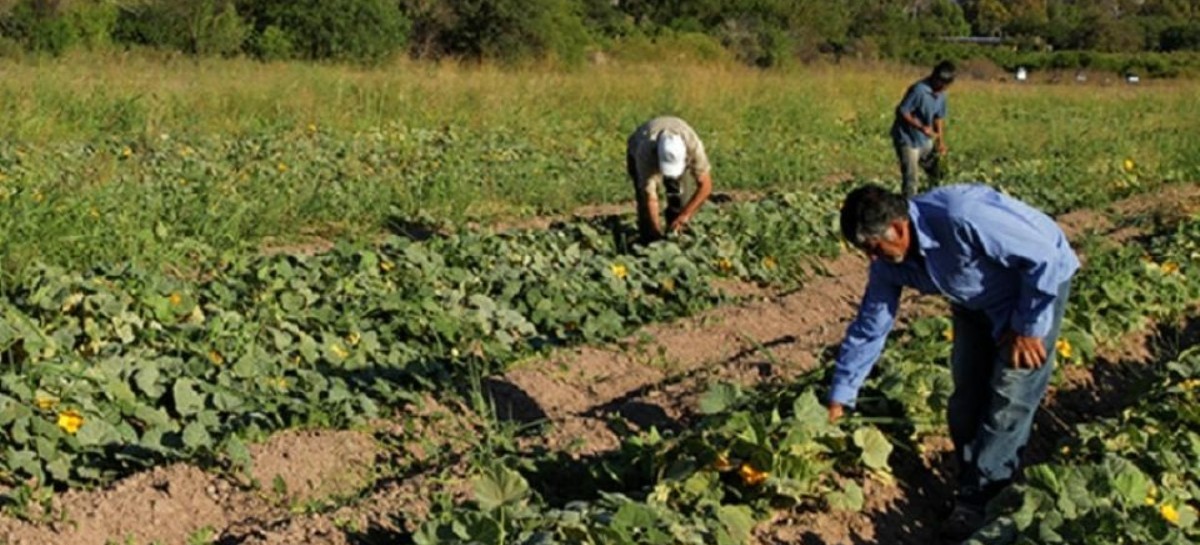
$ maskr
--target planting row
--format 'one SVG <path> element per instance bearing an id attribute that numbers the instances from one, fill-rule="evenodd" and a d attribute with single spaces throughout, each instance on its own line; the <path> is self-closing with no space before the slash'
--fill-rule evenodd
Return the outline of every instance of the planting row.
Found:
<path id="1" fill-rule="evenodd" d="M 864 504 L 862 479 L 886 476 L 893 441 L 910 450 L 920 448 L 920 434 L 944 433 L 944 409 L 952 387 L 947 364 L 951 344 L 949 321 L 943 317 L 924 317 L 897 332 L 860 401 L 860 413 L 839 426 L 829 424 L 819 397 L 828 384 L 828 365 L 782 388 L 774 386 L 747 393 L 731 385 L 716 385 L 700 399 L 700 416 L 679 434 L 663 436 L 657 430 L 626 438 L 617 452 L 581 463 L 583 469 L 564 469 L 559 456 L 528 457 L 497 452 L 475 481 L 475 502 L 435 512 L 414 537 L 418 544 L 483 542 L 623 544 L 628 543 L 746 543 L 753 528 L 782 508 L 861 510 Z M 1103 522 L 1112 534 L 1092 543 L 1117 543 L 1127 512 L 1092 512 L 1112 508 L 1112 486 L 1129 487 L 1139 503 L 1152 490 L 1171 490 L 1136 511 L 1151 543 L 1184 543 L 1191 535 L 1195 511 L 1178 511 L 1199 498 L 1194 482 L 1200 447 L 1200 421 L 1191 406 L 1200 390 L 1200 351 L 1191 366 L 1172 365 L 1172 378 L 1161 385 L 1171 396 L 1150 396 L 1146 411 L 1128 411 L 1112 437 L 1113 424 L 1095 425 L 1080 432 L 1081 442 L 1091 445 L 1092 457 L 1138 454 L 1141 470 L 1125 461 L 1112 480 L 1086 487 L 1100 469 L 1089 469 L 1079 482 L 1045 484 L 1046 468 L 1034 468 L 1022 511 L 993 525 L 1012 535 L 1020 530 L 1034 542 L 1057 531 L 1067 538 L 1051 542 L 1081 543 L 1092 522 Z M 1089 363 L 1097 344 L 1110 343 L 1150 325 L 1177 320 L 1200 303 L 1200 283 L 1191 267 L 1200 256 L 1200 217 L 1192 217 L 1141 244 L 1117 245 L 1093 237 L 1084 242 L 1088 263 L 1075 282 L 1069 322 L 1056 349 L 1063 366 Z M 1064 511 L 1039 522 L 1032 515 L 1053 508 L 1055 500 Z"/>
<path id="2" fill-rule="evenodd" d="M 443 127 L 389 125 L 354 133 L 338 132 L 313 125 L 296 130 L 273 129 L 235 136 L 159 135 L 40 145 L 0 142 L 0 200 L 7 212 L 0 216 L 0 273 L 20 277 L 31 260 L 69 267 L 128 259 L 159 264 L 184 261 L 197 246 L 231 249 L 273 238 L 313 234 L 362 238 L 374 236 L 394 220 L 434 217 L 453 221 L 521 215 L 567 209 L 580 203 L 628 200 L 633 196 L 622 166 L 624 131 L 615 131 L 606 114 L 599 125 L 559 119 L 525 129 L 518 122 L 481 129 L 455 122 Z M 1043 136 L 1045 148 L 1033 150 L 1010 132 L 963 134 L 953 157 L 951 180 L 979 181 L 1005 187 L 1053 213 L 1104 202 L 1167 181 L 1196 180 L 1194 146 L 1180 145 L 1193 132 L 1182 116 L 1179 127 L 1126 130 L 1111 138 L 1096 138 L 1086 124 L 1082 135 L 1056 128 Z M 886 136 L 891 117 L 871 114 L 828 120 L 820 137 L 795 132 L 794 124 L 780 122 L 780 115 L 806 119 L 830 113 L 814 106 L 814 111 L 798 110 L 754 112 L 741 125 L 703 132 L 713 154 L 718 188 L 827 190 L 826 174 L 848 168 L 869 172 L 892 172 Z M 1004 107 L 1001 126 L 1030 122 L 1028 116 L 1062 115 L 1060 109 L 1037 104 L 1028 109 Z M 977 116 L 999 115 L 991 105 Z M 1141 118 L 1127 121 L 1137 128 Z"/>
<path id="3" fill-rule="evenodd" d="M 1129 397 L 1139 401 L 1118 416 L 1078 426 L 1074 439 L 1062 446 L 1056 461 L 1027 469 L 1027 481 L 991 505 L 992 522 L 977 533 L 971 545 L 997 545 L 1047 543 L 1080 544 L 1140 543 L 1181 545 L 1200 541 L 1197 514 L 1200 510 L 1200 354 L 1200 350 L 1192 348 L 1158 370 L 1155 381 Z"/>
<path id="4" fill-rule="evenodd" d="M 0 378 L 0 468 L 4 482 L 53 484 L 98 483 L 165 460 L 225 453 L 235 462 L 247 459 L 243 438 L 299 424 L 342 426 L 379 414 L 380 404 L 397 405 L 425 387 L 462 384 L 464 377 L 497 371 L 516 358 L 555 345 L 610 340 L 642 324 L 688 314 L 721 300 L 711 283 L 720 276 L 767 282 L 797 282 L 804 272 L 803 261 L 837 253 L 828 196 L 786 195 L 729 207 L 698 219 L 688 240 L 629 249 L 622 243 L 623 222 L 608 232 L 601 223 L 578 222 L 552 229 L 493 236 L 466 233 L 419 243 L 395 237 L 373 249 L 342 247 L 316 257 L 261 256 L 208 260 L 184 274 L 162 274 L 130 266 L 98 267 L 82 273 L 47 267 L 33 269 L 21 283 L 7 286 L 0 304 L 0 348 L 4 349 Z"/>
<path id="5" fill-rule="evenodd" d="M 315 257 L 249 255 L 214 257 L 198 246 L 190 270 L 164 273 L 127 265 L 107 265 L 76 272 L 31 264 L 19 282 L 5 285 L 0 306 L 0 349 L 4 349 L 0 380 L 0 482 L 21 486 L 95 484 L 171 459 L 226 457 L 236 464 L 247 461 L 245 441 L 276 429 L 303 424 L 343 426 L 380 414 L 380 407 L 400 404 L 422 389 L 463 383 L 462 378 L 498 372 L 515 359 L 549 347 L 613 339 L 643 324 L 689 314 L 721 300 L 711 283 L 719 276 L 792 286 L 839 248 L 833 217 L 844 187 L 807 194 L 784 194 L 699 215 L 681 240 L 634 249 L 624 243 L 630 228 L 625 221 L 572 222 L 549 230 L 487 235 L 467 232 L 420 242 L 395 237 L 373 248 L 341 246 Z"/>

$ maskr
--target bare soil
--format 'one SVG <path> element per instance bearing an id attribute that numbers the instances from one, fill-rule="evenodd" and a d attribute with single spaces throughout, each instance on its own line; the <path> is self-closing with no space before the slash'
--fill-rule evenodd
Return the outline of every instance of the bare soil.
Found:
<path id="1" fill-rule="evenodd" d="M 202 534 L 224 545 L 390 543 L 425 517 L 435 492 L 448 491 L 460 498 L 467 497 L 470 445 L 485 440 L 486 429 L 468 407 L 430 402 L 374 425 L 372 431 L 286 431 L 251 449 L 255 463 L 249 476 L 220 474 L 181 463 L 138 474 L 100 490 L 72 491 L 55 496 L 51 510 L 57 520 L 34 522 L 0 516 L 0 543 L 29 545 L 124 543 L 182 544 Z M 546 422 L 544 435 L 525 438 L 519 449 L 564 451 L 579 458 L 612 450 L 625 434 L 652 426 L 668 429 L 685 425 L 696 408 L 696 399 L 715 379 L 750 384 L 784 380 L 830 362 L 829 355 L 852 317 L 866 278 L 866 261 L 849 253 L 824 264 L 827 273 L 786 294 L 774 295 L 747 288 L 745 302 L 670 323 L 653 325 L 612 346 L 565 349 L 490 379 L 485 386 L 501 418 L 519 424 Z M 946 504 L 950 471 L 948 440 L 933 437 L 912 452 L 898 449 L 892 460 L 895 481 L 867 483 L 868 507 L 861 513 L 783 512 L 755 534 L 761 544 L 934 544 L 936 523 Z M 1029 449 L 1029 460 L 1044 459 L 1072 424 L 1119 410 L 1124 404 L 1122 390 L 1135 381 L 1160 348 L 1195 342 L 1195 324 L 1183 329 L 1165 327 L 1170 336 L 1144 335 L 1123 344 L 1137 348 L 1103 356 L 1094 366 L 1067 368 L 1047 399 Z M 1194 212 L 1200 200 L 1200 186 L 1180 186 L 1113 205 L 1113 212 L 1173 214 Z M 1137 236 L 1136 225 L 1115 225 L 1101 212 L 1079 212 L 1058 219 L 1072 237 L 1086 230 Z M 939 299 L 906 297 L 900 320 L 946 311 Z"/>

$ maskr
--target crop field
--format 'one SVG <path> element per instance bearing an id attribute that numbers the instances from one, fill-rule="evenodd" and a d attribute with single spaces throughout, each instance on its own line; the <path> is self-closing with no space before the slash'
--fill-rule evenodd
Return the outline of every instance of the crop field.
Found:
<path id="1" fill-rule="evenodd" d="M 888 130 L 896 100 L 922 70 L 892 66 L 821 66 L 771 73 L 730 66 L 594 66 L 574 71 L 401 63 L 378 69 L 239 61 L 87 56 L 0 66 L 0 544 L 350 543 L 617 544 L 931 543 L 951 485 L 944 410 L 950 390 L 947 312 L 937 300 L 910 297 L 855 415 L 831 425 L 824 407 L 833 353 L 866 283 L 866 260 L 840 243 L 835 212 L 848 189 L 867 179 L 898 186 Z M 965 77 L 951 89 L 949 178 L 996 186 L 1054 215 L 1085 262 L 1074 283 L 1058 353 L 1061 365 L 1035 428 L 1024 482 L 1009 490 L 971 544 L 1200 542 L 1200 351 L 1196 348 L 1200 269 L 1200 83 L 1020 85 Z M 636 234 L 623 156 L 626 135 L 657 113 L 676 113 L 695 125 L 709 151 L 718 198 L 704 207 L 683 235 L 646 247 L 629 244 Z"/>

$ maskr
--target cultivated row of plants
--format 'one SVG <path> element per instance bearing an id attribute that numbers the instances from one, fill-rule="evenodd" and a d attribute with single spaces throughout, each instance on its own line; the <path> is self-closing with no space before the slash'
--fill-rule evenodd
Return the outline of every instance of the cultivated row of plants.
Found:
<path id="1" fill-rule="evenodd" d="M 474 503 L 437 512 L 412 536 L 418 545 L 485 543 L 542 544 L 746 544 L 757 524 L 784 508 L 859 510 L 864 504 L 863 479 L 890 479 L 888 460 L 893 446 L 878 428 L 857 422 L 844 426 L 831 424 L 816 393 L 824 378 L 814 373 L 786 387 L 750 392 L 725 384 L 716 385 L 700 399 L 700 419 L 682 433 L 665 437 L 654 430 L 625 440 L 620 451 L 587 462 L 567 480 L 560 465 L 514 457 L 497 456 L 474 480 Z M 554 499 L 538 493 L 537 488 L 553 493 Z M 533 488 L 523 472 L 542 486 Z"/>
<path id="2" fill-rule="evenodd" d="M 832 229 L 830 193 L 822 196 L 792 194 L 732 206 L 698 218 L 686 242 L 629 248 L 621 235 L 628 226 L 619 221 L 613 234 L 602 231 L 605 219 L 496 236 L 466 232 L 420 242 L 394 237 L 373 248 L 340 247 L 313 258 L 280 255 L 198 259 L 193 270 L 169 274 L 121 264 L 76 273 L 52 267 L 34 267 L 21 282 L 6 286 L 0 304 L 0 346 L 4 349 L 0 401 L 0 469 L 4 483 L 96 484 L 163 460 L 222 454 L 237 462 L 247 460 L 243 438 L 298 424 L 342 426 L 379 414 L 381 405 L 400 405 L 416 391 L 462 383 L 464 377 L 501 371 L 510 361 L 547 347 L 613 339 L 639 325 L 692 313 L 722 300 L 712 281 L 722 277 L 782 283 L 799 281 L 807 261 L 839 251 Z"/>
<path id="3" fill-rule="evenodd" d="M 128 264 L 101 265 L 74 271 L 31 262 L 17 280 L 4 285 L 0 309 L 0 348 L 4 349 L 0 401 L 0 481 L 15 486 L 96 484 L 169 459 L 226 456 L 237 464 L 247 460 L 245 442 L 271 430 L 303 424 L 342 426 L 379 414 L 381 405 L 404 403 L 417 390 L 454 383 L 468 372 L 489 375 L 518 358 L 547 347 L 612 339 L 639 325 L 692 313 L 721 300 L 711 281 L 720 277 L 794 286 L 822 258 L 839 252 L 833 217 L 844 186 L 814 192 L 784 194 L 699 215 L 680 241 L 637 248 L 627 245 L 628 220 L 573 221 L 548 230 L 492 235 L 466 231 L 421 242 L 395 237 L 371 247 L 340 246 L 318 257 L 215 253 L 202 244 L 193 244 L 187 268 L 159 271 Z M 265 152 L 252 139 L 243 152 L 256 157 Z"/>
<path id="4" fill-rule="evenodd" d="M 451 120 L 414 118 L 352 132 L 296 120 L 284 126 L 248 128 L 236 137 L 163 132 L 114 137 L 152 123 L 136 114 L 138 102 L 96 98 L 99 102 L 52 106 L 94 116 L 107 128 L 88 142 L 0 143 L 0 231 L 0 278 L 20 277 L 34 260 L 70 268 L 127 260 L 157 265 L 187 261 L 199 245 L 242 254 L 266 240 L 311 235 L 367 241 L 389 227 L 417 218 L 456 222 L 569 210 L 582 203 L 625 201 L 632 196 L 621 165 L 624 137 L 641 120 L 633 113 L 598 112 L 589 121 L 557 117 L 540 124 L 500 118 L 485 128 L 473 126 L 470 116 Z M 1077 133 L 1060 129 L 1034 138 L 1017 138 L 1008 133 L 963 135 L 950 159 L 950 180 L 986 182 L 1010 190 L 1053 213 L 1103 204 L 1121 196 L 1152 189 L 1163 181 L 1194 181 L 1197 171 L 1191 149 L 1174 136 L 1195 133 L 1182 113 L 1147 130 L 1140 119 L 1114 119 L 1101 126 L 1081 125 Z M 838 116 L 816 104 L 805 102 L 727 113 L 732 119 L 690 118 L 698 129 L 726 125 L 722 130 L 703 131 L 720 189 L 829 191 L 828 174 L 852 167 L 855 172 L 894 175 L 886 138 L 890 117 L 852 112 Z M 1044 126 L 1065 108 L 1074 116 L 1093 116 L 1094 111 L 1065 100 L 1048 105 L 1016 103 L 973 113 L 981 126 Z M 797 132 L 786 120 L 815 118 L 828 132 Z M 1169 96 L 1138 106 L 1160 116 L 1176 107 Z M 1130 129 L 1115 136 L 1102 132 L 1114 122 Z M 1105 112 L 1132 110 L 1115 104 Z M 1039 141 L 1038 154 L 1027 147 Z"/>
<path id="5" fill-rule="evenodd" d="M 1157 371 L 1155 382 L 1129 396 L 1139 401 L 1116 416 L 1078 426 L 1074 440 L 1063 445 L 1055 461 L 1027 469 L 1027 481 L 1006 497 L 998 498 L 992 507 L 993 521 L 976 535 L 972 545 L 1031 544 L 1037 543 L 1092 544 L 1128 543 L 1149 544 L 1183 544 L 1200 542 L 1197 514 L 1200 510 L 1200 365 L 1200 349 L 1192 347 Z"/>
<path id="6" fill-rule="evenodd" d="M 413 537 L 418 544 L 487 542 L 624 544 L 643 543 L 747 543 L 751 529 L 783 508 L 860 510 L 864 505 L 862 477 L 886 478 L 893 441 L 908 449 L 920 449 L 920 435 L 944 432 L 944 410 L 952 388 L 947 363 L 953 338 L 949 320 L 942 316 L 920 317 L 896 333 L 860 401 L 860 413 L 839 426 L 829 424 L 819 397 L 826 390 L 828 368 L 803 376 L 786 387 L 768 386 L 748 393 L 733 385 L 718 384 L 700 399 L 698 417 L 681 432 L 665 435 L 656 430 L 625 438 L 617 453 L 576 463 L 584 468 L 564 468 L 557 456 L 495 454 L 475 480 L 475 502 L 437 510 Z M 1189 265 L 1200 256 L 1200 216 L 1169 227 L 1143 244 L 1116 245 L 1091 236 L 1083 243 L 1087 264 L 1075 282 L 1069 321 L 1056 347 L 1059 365 L 1087 365 L 1101 345 L 1156 324 L 1179 319 L 1200 300 L 1200 285 Z M 1200 440 L 1193 411 L 1176 411 L 1178 404 L 1195 402 L 1190 398 L 1152 399 L 1153 412 L 1126 411 L 1124 431 L 1174 439 L 1149 445 L 1145 436 L 1110 438 L 1104 435 L 1111 425 L 1094 426 L 1081 432 L 1081 441 L 1093 445 L 1094 453 L 1136 453 L 1174 468 L 1153 480 L 1176 492 L 1155 504 L 1164 517 L 1174 517 L 1183 502 L 1197 503 L 1194 478 Z M 1174 392 L 1193 397 L 1200 392 L 1200 377 L 1176 376 L 1164 383 Z M 1090 505 L 1104 503 L 1111 489 L 1087 489 Z M 1030 529 L 1032 515 L 1046 506 L 1026 502 L 1022 530 Z M 1158 515 L 1144 519 L 1159 535 L 1166 527 Z M 1166 522 L 1183 528 L 1192 525 L 1193 513 Z M 1119 542 L 1119 523 L 1111 534 L 1093 544 Z M 1091 519 L 1079 519 L 1075 532 L 1084 532 Z M 1177 531 L 1170 540 L 1153 543 L 1183 543 Z M 1142 484 L 1136 499 L 1145 498 L 1148 484 Z M 1047 498 L 1060 499 L 1062 491 L 1054 488 Z M 1035 469 L 1031 482 L 1037 483 L 1043 469 Z M 1083 543 L 1069 536 L 1063 543 Z"/>

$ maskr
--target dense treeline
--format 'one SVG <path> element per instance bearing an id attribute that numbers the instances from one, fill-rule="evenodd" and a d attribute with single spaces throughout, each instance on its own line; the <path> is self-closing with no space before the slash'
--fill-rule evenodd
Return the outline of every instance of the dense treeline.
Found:
<path id="1" fill-rule="evenodd" d="M 1141 58 L 1143 67 L 1169 73 L 1171 64 L 1129 55 L 1200 49 L 1200 0 L 653 0 L 0 0 L 0 55 L 30 51 L 57 54 L 70 49 L 142 46 L 203 55 L 248 55 L 266 60 L 293 59 L 376 61 L 399 53 L 424 58 L 454 57 L 511 61 L 546 58 L 578 63 L 589 50 L 651 55 L 665 46 L 683 48 L 688 55 L 730 56 L 747 63 L 768 67 L 822 56 L 922 60 L 937 56 L 989 55 L 1005 65 L 1015 63 L 1066 68 L 1083 67 L 1112 58 Z M 1002 48 L 943 43 L 942 38 L 967 36 L 1002 37 Z M 1093 55 L 1063 56 L 1061 51 L 1086 52 Z"/>

